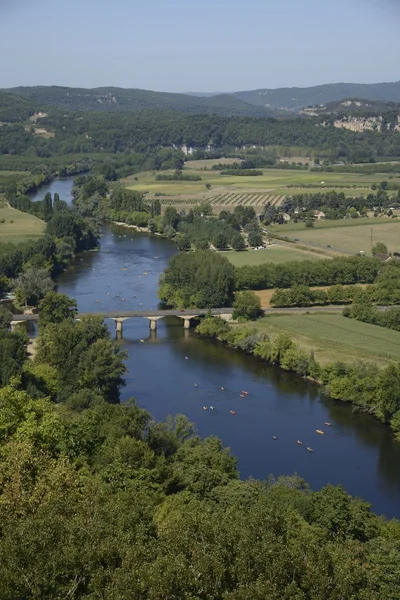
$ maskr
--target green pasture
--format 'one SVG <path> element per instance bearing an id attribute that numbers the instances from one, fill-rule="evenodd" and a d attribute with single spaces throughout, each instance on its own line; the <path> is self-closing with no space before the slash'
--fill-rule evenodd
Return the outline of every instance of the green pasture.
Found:
<path id="1" fill-rule="evenodd" d="M 257 329 L 273 338 L 283 332 L 288 333 L 296 344 L 308 352 L 313 351 L 318 362 L 325 364 L 333 361 L 354 362 L 361 360 L 375 362 L 382 364 L 392 361 L 398 361 L 400 354 L 400 332 L 346 318 L 339 314 L 315 313 L 308 314 L 291 314 L 266 316 L 255 323 Z"/>
<path id="2" fill-rule="evenodd" d="M 0 242 L 11 242 L 16 243 L 32 239 L 36 239 L 43 234 L 45 227 L 45 223 L 39 219 L 29 214 L 18 211 L 7 206 L 4 201 L 0 197 Z"/>
<path id="3" fill-rule="evenodd" d="M 223 252 L 222 254 L 227 257 L 232 264 L 237 267 L 244 266 L 256 266 L 267 263 L 277 264 L 292 261 L 299 261 L 303 260 L 314 261 L 329 258 L 328 256 L 315 252 L 310 252 L 300 249 L 295 246 L 275 244 L 264 250 L 256 250 L 250 249 L 238 252 L 234 251 Z"/>

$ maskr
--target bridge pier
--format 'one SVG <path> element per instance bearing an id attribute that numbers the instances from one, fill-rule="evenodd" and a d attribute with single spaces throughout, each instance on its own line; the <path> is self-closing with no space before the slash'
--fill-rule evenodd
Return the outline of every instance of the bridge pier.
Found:
<path id="1" fill-rule="evenodd" d="M 144 317 L 147 318 L 149 321 L 149 326 L 151 331 L 156 331 L 157 329 L 157 322 L 158 320 L 163 318 L 162 316 L 158 316 L 156 317 L 153 316 L 149 317 Z"/>
<path id="2" fill-rule="evenodd" d="M 183 321 L 184 330 L 185 329 L 189 329 L 191 320 L 192 319 L 196 317 L 196 315 L 183 315 L 185 316 L 178 315 Z"/>
<path id="3" fill-rule="evenodd" d="M 228 322 L 232 321 L 233 317 L 232 313 L 227 313 L 225 314 L 220 314 L 216 316 L 218 316 L 222 319 Z"/>
<path id="4" fill-rule="evenodd" d="M 116 332 L 116 336 L 117 340 L 119 340 L 123 339 L 123 322 L 128 318 L 124 317 L 126 318 L 118 317 L 120 318 L 114 318 Z"/>
<path id="5" fill-rule="evenodd" d="M 10 323 L 10 327 L 11 333 L 14 333 L 19 327 L 22 323 L 26 327 L 27 320 L 12 320 Z"/>

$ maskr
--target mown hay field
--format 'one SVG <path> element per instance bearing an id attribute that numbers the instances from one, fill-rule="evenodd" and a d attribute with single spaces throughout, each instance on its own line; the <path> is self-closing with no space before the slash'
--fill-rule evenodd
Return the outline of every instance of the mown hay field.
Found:
<path id="1" fill-rule="evenodd" d="M 238 252 L 234 251 L 222 252 L 234 266 L 238 267 L 246 265 L 249 266 L 255 266 L 267 263 L 278 264 L 290 261 L 302 261 L 300 260 L 316 261 L 329 258 L 329 256 L 315 252 L 309 252 L 298 248 L 294 245 L 286 245 L 274 244 L 263 250 L 256 250 L 250 249 Z"/>
<path id="2" fill-rule="evenodd" d="M 371 255 L 371 247 L 378 242 L 386 243 L 389 252 L 400 252 L 400 219 L 367 218 L 367 219 L 316 222 L 314 228 L 306 228 L 303 223 L 275 226 L 271 228 L 274 233 L 296 239 L 302 244 L 316 244 L 325 247 L 329 246 L 356 253 L 362 251 L 367 255 Z"/>
<path id="3" fill-rule="evenodd" d="M 39 219 L 27 213 L 24 213 L 9 207 L 0 198 L 0 242 L 11 242 L 16 243 L 32 239 L 36 239 L 42 235 L 43 235 L 45 228 L 45 223 Z"/>
<path id="4" fill-rule="evenodd" d="M 283 332 L 288 333 L 295 343 L 308 352 L 313 351 L 318 362 L 324 364 L 334 361 L 355 362 L 359 360 L 375 362 L 381 365 L 393 361 L 398 361 L 400 354 L 400 332 L 346 318 L 339 314 L 319 313 L 311 313 L 309 314 L 278 314 L 264 317 L 255 323 L 257 329 L 273 338 Z"/>

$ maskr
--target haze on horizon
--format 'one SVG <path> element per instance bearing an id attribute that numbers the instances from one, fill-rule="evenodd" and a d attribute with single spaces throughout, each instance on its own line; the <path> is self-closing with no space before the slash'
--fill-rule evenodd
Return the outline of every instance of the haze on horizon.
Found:
<path id="1" fill-rule="evenodd" d="M 300 87 L 339 82 L 371 83 L 400 80 L 398 57 L 400 53 L 400 6 L 396 0 L 337 0 L 327 6 L 319 0 L 288 0 L 284 3 L 268 0 L 252 0 L 239 4 L 221 0 L 203 0 L 202 5 L 176 0 L 149 0 L 140 4 L 127 0 L 68 0 L 0 0 L 0 88 L 28 85 L 59 85 L 87 88 L 105 86 L 148 89 L 172 92 L 228 92 L 259 88 Z"/>

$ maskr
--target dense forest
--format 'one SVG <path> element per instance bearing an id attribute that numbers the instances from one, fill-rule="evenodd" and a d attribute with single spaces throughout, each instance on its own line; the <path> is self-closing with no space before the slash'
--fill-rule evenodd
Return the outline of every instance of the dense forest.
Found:
<path id="1" fill-rule="evenodd" d="M 91 111 L 74 112 L 53 108 L 40 120 L 39 127 L 31 123 L 27 126 L 22 120 L 25 115 L 23 111 L 16 123 L 16 117 L 8 118 L 13 121 L 0 127 L 0 154 L 48 158 L 59 155 L 98 153 L 109 154 L 131 151 L 144 154 L 162 147 L 177 148 L 184 146 L 202 149 L 232 152 L 247 146 L 299 146 L 317 149 L 333 159 L 341 159 L 351 162 L 371 162 L 382 156 L 400 156 L 400 137 L 396 131 L 367 131 L 360 133 L 335 128 L 321 117 L 304 117 L 277 119 L 271 117 L 259 118 L 248 116 L 222 116 L 215 114 L 191 114 L 169 110 L 147 109 L 136 111 L 101 112 Z M 11 115 L 14 96 L 0 92 L 4 116 Z M 35 112 L 34 104 L 28 111 Z M 21 97 L 16 96 L 17 101 L 21 102 Z"/>
<path id="2" fill-rule="evenodd" d="M 200 439 L 182 414 L 158 424 L 133 399 L 120 405 L 118 398 L 124 375 L 123 353 L 112 341 L 100 319 L 89 316 L 75 323 L 76 302 L 52 291 L 42 300 L 36 357 L 26 361 L 24 334 L 7 332 L 5 318 L 0 333 L 0 367 L 0 453 L 0 597 L 5 600 L 50 598 L 54 600 L 104 598 L 223 600 L 231 599 L 310 600 L 349 598 L 396 600 L 400 594 L 400 524 L 375 516 L 367 503 L 350 497 L 340 486 L 313 491 L 298 476 L 240 481 L 235 459 L 216 437 Z M 295 354 L 282 339 L 278 351 L 288 359 Z M 393 370 L 390 384 L 399 376 Z M 259 352 L 267 348 L 265 339 Z"/>

